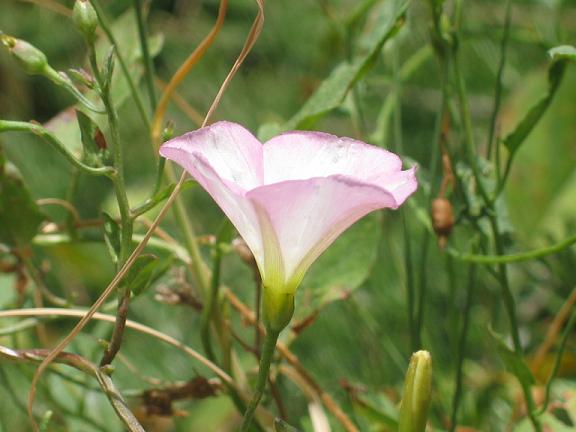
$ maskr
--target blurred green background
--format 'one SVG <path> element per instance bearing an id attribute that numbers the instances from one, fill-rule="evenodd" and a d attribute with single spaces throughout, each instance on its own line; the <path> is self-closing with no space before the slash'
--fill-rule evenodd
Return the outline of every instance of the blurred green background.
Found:
<path id="1" fill-rule="evenodd" d="M 336 109 L 314 121 L 313 129 L 357 138 L 394 150 L 419 165 L 420 191 L 403 210 L 372 215 L 353 228 L 315 264 L 299 292 L 297 320 L 320 311 L 313 323 L 299 334 L 286 335 L 295 354 L 323 388 L 332 395 L 364 432 L 392 430 L 386 419 L 394 419 L 404 375 L 413 348 L 407 314 L 407 283 L 424 289 L 421 346 L 433 353 L 434 387 L 429 430 L 447 430 L 452 407 L 461 328 L 467 314 L 469 322 L 459 423 L 480 431 L 530 430 L 523 416 L 519 386 L 506 371 L 489 330 L 508 335 L 508 324 L 498 283 L 488 267 L 478 268 L 474 303 L 466 309 L 468 266 L 443 254 L 423 224 L 429 205 L 429 190 L 437 191 L 442 178 L 436 147 L 442 76 L 430 39 L 431 20 L 428 2 L 412 1 L 403 28 L 378 54 L 375 62 Z M 214 118 L 235 121 L 263 135 L 290 120 L 337 65 L 364 52 L 385 11 L 385 1 L 305 0 L 297 2 L 268 1 L 263 33 L 224 96 Z M 576 220 L 576 66 L 569 67 L 552 105 L 518 152 L 499 211 L 505 227 L 510 253 L 553 244 L 575 233 Z M 502 105 L 496 128 L 499 137 L 507 135 L 547 90 L 548 50 L 556 46 L 576 43 L 576 2 L 570 0 L 513 1 L 506 63 L 502 79 Z M 175 403 L 187 415 L 159 418 L 145 415 L 140 391 L 160 383 L 183 381 L 211 373 L 176 350 L 137 332 L 128 331 L 113 378 L 151 431 L 232 431 L 238 416 L 226 395 Z M 459 50 L 479 155 L 486 153 L 506 8 L 504 1 L 465 1 Z M 520 334 L 528 358 L 543 342 L 548 326 L 576 285 L 576 252 L 573 247 L 546 258 L 509 266 L 509 281 L 517 301 Z M 57 71 L 87 66 L 85 44 L 67 16 L 74 2 L 55 0 L 4 0 L 0 6 L 0 31 L 28 41 L 43 51 Z M 83 241 L 54 245 L 33 244 L 33 262 L 42 270 L 50 291 L 88 307 L 115 274 L 99 229 L 89 231 Z M 150 3 L 149 29 L 158 52 L 154 59 L 157 77 L 165 83 L 211 28 L 218 10 L 218 1 L 156 0 Z M 178 88 L 178 95 L 203 117 L 240 49 L 257 10 L 253 0 L 231 0 L 223 29 L 211 48 Z M 5 51 L 0 54 L 0 119 L 33 120 L 56 128 L 68 125 L 74 99 L 42 77 L 25 75 Z M 43 379 L 36 407 L 38 415 L 51 408 L 54 412 L 50 430 L 123 430 L 104 397 L 52 372 Z M 18 168 L 33 198 L 68 198 L 73 170 L 67 162 L 38 138 L 24 134 L 2 134 L 0 146 L 6 158 Z M 171 271 L 131 302 L 130 317 L 200 349 L 199 312 L 185 305 L 172 305 L 158 300 L 162 292 L 181 288 L 184 266 L 176 263 Z M 145 200 L 155 181 L 155 156 L 130 94 L 118 91 L 121 141 L 126 153 L 126 175 L 131 204 Z M 24 407 L 33 367 L 0 363 L 0 431 L 29 431 Z M 576 340 L 571 333 L 552 397 L 561 407 L 544 420 L 554 430 L 574 430 L 576 418 Z M 72 202 L 84 220 L 99 218 L 101 209 L 117 215 L 113 190 L 105 179 L 80 176 Z M 198 235 L 216 234 L 224 216 L 206 193 L 197 187 L 182 192 Z M 132 0 L 101 1 L 128 56 L 139 45 Z M 224 257 L 223 282 L 250 306 L 254 301 L 252 271 L 232 252 Z M 292 382 L 280 375 L 278 381 L 290 423 L 305 431 L 314 430 L 307 412 L 307 400 Z M 483 228 L 469 221 L 459 185 L 451 197 L 458 220 L 450 240 L 453 247 L 467 252 L 467 240 Z M 68 348 L 96 361 L 102 349 L 97 339 L 109 337 L 110 325 L 94 322 Z M 17 274 L 0 274 L 0 308 L 34 307 L 30 286 L 20 294 L 16 288 Z M 0 335 L 0 344 L 18 349 L 39 346 L 35 331 L 29 330 Z M 173 102 L 165 116 L 174 122 L 177 135 L 199 126 Z M 460 126 L 457 121 L 447 134 L 455 171 L 464 158 Z M 228 305 L 223 307 L 240 339 L 251 340 L 253 332 Z M 72 327 L 73 320 L 59 319 L 45 326 L 53 344 Z M 41 206 L 49 221 L 65 224 L 68 212 L 56 206 Z M 256 364 L 252 356 L 239 348 L 240 363 L 251 373 Z M 169 214 L 163 226 L 176 240 L 181 235 Z M 80 148 L 78 133 L 69 133 L 67 144 L 76 151 Z M 133 75 L 141 78 L 140 56 L 134 54 Z M 454 88 L 448 111 L 458 111 Z M 91 388 L 84 376 L 65 371 Z M 20 321 L 1 319 L 0 329 Z M 343 430 L 331 416 L 332 431 Z M 137 223 L 136 233 L 143 234 L 146 226 Z M 208 262 L 211 248 L 202 246 Z M 138 85 L 147 103 L 142 82 Z M 407 267 L 406 246 L 411 253 Z"/>

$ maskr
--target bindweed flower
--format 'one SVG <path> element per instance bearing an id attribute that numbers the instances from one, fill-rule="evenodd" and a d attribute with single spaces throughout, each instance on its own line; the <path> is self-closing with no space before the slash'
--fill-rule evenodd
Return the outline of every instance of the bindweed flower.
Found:
<path id="1" fill-rule="evenodd" d="M 383 149 L 355 140 L 318 132 L 296 131 L 281 134 L 262 144 L 247 130 L 238 124 L 227 122 L 220 122 L 170 140 L 161 147 L 159 154 L 183 166 L 212 197 L 235 226 L 253 253 L 262 277 L 264 288 L 264 314 L 270 329 L 281 330 L 292 318 L 294 294 L 308 268 L 339 235 L 360 218 L 377 209 L 399 207 L 417 188 L 414 168 L 402 172 L 402 162 L 398 156 Z"/>

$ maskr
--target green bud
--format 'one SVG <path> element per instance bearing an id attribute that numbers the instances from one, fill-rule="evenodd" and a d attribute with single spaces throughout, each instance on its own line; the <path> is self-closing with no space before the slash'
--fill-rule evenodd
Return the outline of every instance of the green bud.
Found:
<path id="1" fill-rule="evenodd" d="M 76 0 L 73 9 L 72 19 L 78 31 L 83 35 L 87 42 L 92 43 L 95 39 L 95 34 L 98 23 L 98 17 L 96 12 L 91 4 L 88 0 Z"/>
<path id="2" fill-rule="evenodd" d="M 165 127 L 162 132 L 162 142 L 165 142 L 173 138 L 174 134 L 174 122 L 170 120 L 168 122 L 167 120 Z"/>
<path id="3" fill-rule="evenodd" d="M 263 305 L 264 321 L 267 327 L 275 332 L 279 332 L 287 326 L 291 320 L 294 312 L 294 294 L 290 293 L 277 292 L 268 288 L 264 287 L 263 292 Z"/>
<path id="4" fill-rule="evenodd" d="M 32 74 L 43 74 L 48 66 L 48 63 L 45 54 L 35 47 L 27 42 L 23 40 L 4 35 L 0 35 L 0 40 L 3 45 L 8 48 L 8 49 L 14 58 L 27 73 Z"/>
<path id="5" fill-rule="evenodd" d="M 412 355 L 407 373 L 405 379 L 404 392 L 400 407 L 399 432 L 424 432 L 426 427 L 427 415 L 431 397 L 432 377 L 432 363 L 429 351 L 418 351 Z"/>

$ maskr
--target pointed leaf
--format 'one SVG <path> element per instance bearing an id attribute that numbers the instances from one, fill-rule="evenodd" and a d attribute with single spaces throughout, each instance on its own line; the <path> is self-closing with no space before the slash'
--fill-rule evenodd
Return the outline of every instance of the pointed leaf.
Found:
<path id="1" fill-rule="evenodd" d="M 137 258 L 125 277 L 123 283 L 134 295 L 139 295 L 164 274 L 168 271 L 172 263 L 172 257 L 169 256 L 165 258 L 161 259 L 152 254 L 143 254 Z"/>
<path id="2" fill-rule="evenodd" d="M 107 248 L 110 255 L 114 264 L 117 264 L 121 248 L 121 230 L 119 225 L 111 216 L 104 212 L 102 212 L 102 216 L 104 220 L 103 229 L 104 227 L 104 237 Z"/>
<path id="3" fill-rule="evenodd" d="M 342 103 L 348 92 L 357 81 L 372 67 L 380 52 L 385 42 L 395 35 L 405 22 L 404 18 L 407 7 L 407 2 L 401 1 L 399 2 L 389 2 L 385 11 L 387 16 L 383 18 L 382 25 L 375 30 L 368 43 L 365 52 L 352 61 L 339 64 L 298 112 L 284 126 L 284 130 L 297 129 L 305 129 L 311 127 L 314 122 L 327 113 L 339 107 Z"/>
<path id="4" fill-rule="evenodd" d="M 512 350 L 504 340 L 503 337 L 489 328 L 489 332 L 495 343 L 500 357 L 508 371 L 518 378 L 520 382 L 527 386 L 534 385 L 535 380 L 530 370 L 522 358 L 513 350 Z"/>
<path id="5" fill-rule="evenodd" d="M 548 74 L 548 93 L 538 101 L 528 112 L 516 127 L 504 140 L 504 144 L 508 149 L 512 157 L 537 124 L 547 110 L 555 95 L 562 81 L 566 67 L 570 61 L 576 61 L 576 48 L 569 46 L 560 46 L 550 50 L 549 54 L 552 60 Z"/>

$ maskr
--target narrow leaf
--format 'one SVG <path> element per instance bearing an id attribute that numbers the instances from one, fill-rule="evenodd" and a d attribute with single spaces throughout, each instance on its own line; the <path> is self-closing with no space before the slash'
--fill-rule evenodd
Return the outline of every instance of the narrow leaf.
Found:
<path id="1" fill-rule="evenodd" d="M 566 67 L 570 61 L 576 61 L 576 48 L 569 46 L 559 46 L 548 51 L 552 61 L 549 69 L 548 76 L 548 91 L 528 112 L 516 127 L 504 140 L 504 144 L 509 151 L 512 157 L 537 124 L 547 110 L 562 81 Z"/>
<path id="2" fill-rule="evenodd" d="M 121 248 L 121 242 L 120 227 L 118 223 L 109 215 L 103 211 L 102 216 L 104 220 L 103 229 L 104 227 L 104 237 L 107 248 L 110 255 L 114 264 L 117 264 Z"/>
<path id="3" fill-rule="evenodd" d="M 395 35 L 404 23 L 407 6 L 407 1 L 389 2 L 383 24 L 375 30 L 370 39 L 364 52 L 351 62 L 345 62 L 338 65 L 298 112 L 284 125 L 283 129 L 305 129 L 311 127 L 315 121 L 327 113 L 339 107 L 342 103 L 348 92 L 357 81 L 372 67 L 380 52 L 385 42 Z"/>

